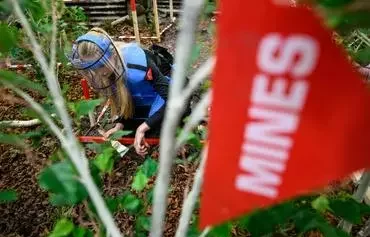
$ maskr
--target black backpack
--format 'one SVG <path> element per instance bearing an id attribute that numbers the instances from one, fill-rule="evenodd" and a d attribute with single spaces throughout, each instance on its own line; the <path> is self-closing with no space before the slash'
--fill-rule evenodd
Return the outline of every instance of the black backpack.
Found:
<path id="1" fill-rule="evenodd" d="M 152 44 L 152 45 L 149 49 L 145 50 L 150 56 L 151 58 L 155 63 L 163 75 L 168 76 L 170 77 L 172 72 L 172 67 L 174 60 L 174 59 L 170 52 L 165 48 L 156 44 Z"/>

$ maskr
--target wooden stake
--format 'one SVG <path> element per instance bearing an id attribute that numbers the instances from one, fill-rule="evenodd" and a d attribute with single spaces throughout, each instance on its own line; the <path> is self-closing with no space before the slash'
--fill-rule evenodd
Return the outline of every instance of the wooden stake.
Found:
<path id="1" fill-rule="evenodd" d="M 174 19 L 173 12 L 174 14 L 173 9 L 173 0 L 169 0 L 169 4 L 170 14 L 170 18 L 173 23 Z"/>
<path id="2" fill-rule="evenodd" d="M 161 40 L 161 36 L 159 26 L 159 20 L 158 13 L 157 0 L 153 0 L 153 9 L 154 17 L 155 25 L 156 35 L 159 43 Z"/>
<path id="3" fill-rule="evenodd" d="M 134 28 L 135 38 L 138 44 L 140 44 L 140 39 L 139 30 L 137 14 L 136 9 L 136 5 L 135 0 L 130 0 L 132 13 L 133 24 Z"/>

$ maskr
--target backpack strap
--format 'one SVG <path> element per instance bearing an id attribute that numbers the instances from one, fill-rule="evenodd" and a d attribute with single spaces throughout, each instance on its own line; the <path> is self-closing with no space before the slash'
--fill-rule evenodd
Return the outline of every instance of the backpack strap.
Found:
<path id="1" fill-rule="evenodd" d="M 141 65 L 135 64 L 127 63 L 127 67 L 133 69 L 142 70 L 140 71 L 145 71 L 145 72 L 147 71 L 147 67 Z"/>

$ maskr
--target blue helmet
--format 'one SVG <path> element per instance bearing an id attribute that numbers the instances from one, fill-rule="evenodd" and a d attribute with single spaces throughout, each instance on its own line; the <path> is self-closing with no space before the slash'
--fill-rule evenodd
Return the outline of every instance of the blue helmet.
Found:
<path id="1" fill-rule="evenodd" d="M 123 60 L 114 44 L 108 35 L 104 31 L 93 29 L 91 31 L 77 38 L 72 47 L 72 51 L 68 56 L 68 58 L 74 68 L 76 68 L 88 81 L 91 87 L 106 96 L 109 96 L 117 92 L 116 82 L 124 75 L 124 67 Z"/>

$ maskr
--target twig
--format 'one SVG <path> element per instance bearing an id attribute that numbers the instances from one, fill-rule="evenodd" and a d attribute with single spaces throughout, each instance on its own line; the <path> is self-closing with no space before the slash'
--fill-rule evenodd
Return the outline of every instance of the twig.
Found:
<path id="1" fill-rule="evenodd" d="M 63 140 L 63 135 L 60 129 L 54 122 L 51 118 L 41 106 L 40 104 L 39 104 L 31 97 L 26 93 L 10 84 L 6 83 L 4 83 L 4 85 L 11 89 L 28 102 L 31 107 L 36 111 L 49 127 L 50 129 L 59 140 Z"/>
<path id="2" fill-rule="evenodd" d="M 201 10 L 204 4 L 204 0 L 185 0 L 183 3 L 184 12 L 180 21 L 182 25 L 177 42 L 176 47 L 175 61 L 176 67 L 173 74 L 173 83 L 170 88 L 170 92 L 168 104 L 166 107 L 164 122 L 161 131 L 160 159 L 159 170 L 154 189 L 153 208 L 152 222 L 150 235 L 154 237 L 161 237 L 163 231 L 165 214 L 167 207 L 167 202 L 168 188 L 175 149 L 175 132 L 185 106 L 185 101 L 182 101 L 181 94 L 185 81 L 185 71 L 187 67 L 192 49 L 195 39 L 195 30 Z"/>
<path id="3" fill-rule="evenodd" d="M 39 119 L 33 119 L 31 120 L 20 120 L 4 121 L 0 121 L 0 126 L 14 127 L 19 128 L 26 127 L 30 127 L 35 126 L 41 124 L 41 120 Z M 51 117 L 56 117 L 56 114 L 52 114 Z"/>
<path id="4" fill-rule="evenodd" d="M 361 229 L 357 234 L 357 237 L 366 237 L 370 235 L 370 220 L 369 218 Z"/>
<path id="5" fill-rule="evenodd" d="M 56 54 L 56 50 L 57 32 L 57 17 L 56 4 L 55 0 L 52 0 L 51 6 L 52 10 L 52 34 L 51 38 L 50 55 L 50 70 L 54 71 L 55 70 Z"/>
<path id="6" fill-rule="evenodd" d="M 47 64 L 46 58 L 43 54 L 40 46 L 36 40 L 33 32 L 28 22 L 19 5 L 18 1 L 14 0 L 8 2 L 12 4 L 15 14 L 19 19 L 26 34 L 29 38 L 32 46 L 32 51 L 36 59 L 40 64 L 42 70 L 47 80 L 47 84 L 49 89 L 58 113 L 64 126 L 64 130 L 66 131 L 66 136 L 62 136 L 58 137 L 62 144 L 66 145 L 65 149 L 70 158 L 80 175 L 83 184 L 84 184 L 91 199 L 96 208 L 98 214 L 106 228 L 110 230 L 113 237 L 120 237 L 121 234 L 118 228 L 115 224 L 112 215 L 108 209 L 98 189 L 91 176 L 87 159 L 84 152 L 80 148 L 77 140 L 73 132 L 72 127 L 71 120 L 66 110 L 65 103 L 60 90 L 59 84 L 54 73 L 54 70 L 50 70 Z"/>
<path id="7" fill-rule="evenodd" d="M 77 141 L 74 136 L 72 130 L 72 126 L 71 121 L 68 114 L 65 109 L 65 104 L 58 85 L 58 82 L 53 72 L 53 70 L 49 70 L 49 68 L 47 64 L 46 59 L 42 52 L 41 46 L 37 42 L 31 27 L 28 22 L 19 5 L 18 1 L 10 1 L 12 4 L 16 15 L 19 19 L 26 33 L 30 40 L 32 47 L 32 51 L 36 59 L 40 64 L 42 70 L 47 80 L 48 87 L 50 91 L 56 106 L 57 110 L 65 128 L 69 136 L 72 140 L 72 142 Z"/>
<path id="8" fill-rule="evenodd" d="M 127 16 L 121 17 L 117 19 L 112 22 L 111 23 L 112 26 L 114 26 L 118 24 L 127 20 L 130 20 L 130 16 L 129 15 L 125 15 Z"/>
<path id="9" fill-rule="evenodd" d="M 177 229 L 175 237 L 184 237 L 187 235 L 189 223 L 190 222 L 193 211 L 195 204 L 200 192 L 201 186 L 203 181 L 203 177 L 208 150 L 207 146 L 203 149 L 202 156 L 200 165 L 198 168 L 196 172 L 195 178 L 191 192 L 189 194 L 183 203 L 182 210 L 179 222 L 179 225 Z"/>
<path id="10" fill-rule="evenodd" d="M 354 199 L 359 202 L 362 202 L 370 183 L 370 171 L 365 171 L 367 172 L 364 172 L 360 180 L 359 185 L 354 195 L 353 196 Z M 352 228 L 352 224 L 346 221 L 344 221 L 342 225 L 343 230 L 347 233 L 350 233 Z"/>
<path id="11" fill-rule="evenodd" d="M 207 59 L 207 61 L 201 65 L 201 66 L 195 74 L 191 77 L 190 78 L 189 83 L 185 89 L 184 88 L 183 94 L 184 100 L 186 100 L 190 97 L 193 92 L 207 77 L 203 76 L 205 75 L 209 75 L 213 71 L 216 61 L 216 60 L 215 56 L 210 57 L 212 58 Z"/>
<path id="12" fill-rule="evenodd" d="M 186 140 L 187 137 L 191 131 L 194 126 L 195 126 L 205 117 L 208 105 L 209 105 L 211 100 L 212 92 L 210 89 L 203 97 L 199 103 L 197 105 L 191 115 L 188 122 L 185 125 L 181 133 L 180 134 L 176 144 L 176 150 L 180 148 Z"/>
<path id="13" fill-rule="evenodd" d="M 212 227 L 206 227 L 199 237 L 204 237 L 210 232 L 211 228 Z"/>

